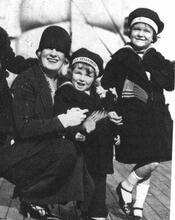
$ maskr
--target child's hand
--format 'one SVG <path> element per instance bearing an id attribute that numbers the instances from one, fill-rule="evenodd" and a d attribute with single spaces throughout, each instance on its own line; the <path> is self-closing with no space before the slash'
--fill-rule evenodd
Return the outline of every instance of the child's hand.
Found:
<path id="1" fill-rule="evenodd" d="M 106 90 L 101 86 L 97 86 L 96 88 L 96 92 L 100 97 L 101 98 L 105 98 L 106 96 L 106 94 L 108 90 Z"/>
<path id="2" fill-rule="evenodd" d="M 115 87 L 111 88 L 109 88 L 109 91 L 114 95 L 117 100 L 118 96 L 118 95 Z"/>
<path id="3" fill-rule="evenodd" d="M 114 145 L 116 146 L 120 145 L 120 136 L 118 134 L 115 138 L 114 136 Z"/>
<path id="4" fill-rule="evenodd" d="M 77 141 L 84 142 L 86 140 L 86 136 L 82 134 L 79 132 L 77 132 L 75 136 L 75 138 Z"/>
<path id="5" fill-rule="evenodd" d="M 112 111 L 108 113 L 108 118 L 109 116 L 110 121 L 114 122 L 116 125 L 122 125 L 123 124 L 122 120 L 122 116 L 118 116 L 116 112 L 114 111 Z"/>
<path id="6" fill-rule="evenodd" d="M 65 60 L 61 68 L 58 73 L 58 74 L 60 77 L 64 77 L 67 76 L 69 69 L 69 63 L 68 59 L 65 59 Z"/>

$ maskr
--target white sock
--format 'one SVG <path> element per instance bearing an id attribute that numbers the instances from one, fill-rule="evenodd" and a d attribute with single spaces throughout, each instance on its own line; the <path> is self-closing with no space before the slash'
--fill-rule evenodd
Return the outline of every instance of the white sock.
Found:
<path id="1" fill-rule="evenodd" d="M 141 209 L 134 209 L 134 215 L 137 216 L 143 217 L 143 210 L 140 210 L 142 209 L 145 201 L 146 197 L 147 196 L 150 185 L 150 179 L 148 179 L 145 181 L 137 184 L 136 189 L 136 200 L 133 206 L 133 207 L 140 208 L 141 208 Z"/>
<path id="2" fill-rule="evenodd" d="M 137 183 L 138 181 L 142 179 L 143 178 L 141 178 L 138 176 L 136 174 L 133 170 L 129 175 L 121 184 L 123 188 L 127 190 L 132 192 L 133 188 Z M 131 203 L 132 201 L 132 193 L 130 193 L 122 189 L 121 188 L 123 198 L 126 203 Z"/>
<path id="3" fill-rule="evenodd" d="M 106 218 L 102 217 L 91 217 L 92 219 L 97 220 L 106 220 Z"/>

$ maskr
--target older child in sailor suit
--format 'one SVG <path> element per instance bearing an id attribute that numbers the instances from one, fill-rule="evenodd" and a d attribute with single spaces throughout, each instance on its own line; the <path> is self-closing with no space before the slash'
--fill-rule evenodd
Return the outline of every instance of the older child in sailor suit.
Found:
<path id="1" fill-rule="evenodd" d="M 136 164 L 129 176 L 118 185 L 117 190 L 119 198 L 119 205 L 126 215 L 134 214 L 134 219 L 142 219 L 143 213 L 143 206 L 149 187 L 151 174 L 156 168 L 161 161 L 171 160 L 172 148 L 172 121 L 168 110 L 168 106 L 165 103 L 165 98 L 163 92 L 164 89 L 170 91 L 174 89 L 174 77 L 173 64 L 153 48 L 152 45 L 157 39 L 157 35 L 163 30 L 164 26 L 157 13 L 147 8 L 138 8 L 129 14 L 128 21 L 129 30 L 128 35 L 131 41 L 114 54 L 106 67 L 104 75 L 101 82 L 105 89 L 115 87 L 119 96 L 118 101 L 121 114 L 123 118 L 123 125 L 121 131 L 121 146 L 116 149 L 116 159 L 121 162 L 128 164 Z M 132 207 L 132 191 L 136 185 L 136 201 Z"/>

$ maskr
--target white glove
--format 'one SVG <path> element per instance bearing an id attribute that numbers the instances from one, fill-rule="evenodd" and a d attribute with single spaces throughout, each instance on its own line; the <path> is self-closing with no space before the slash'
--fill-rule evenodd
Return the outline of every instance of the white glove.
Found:
<path id="1" fill-rule="evenodd" d="M 57 116 L 58 118 L 61 122 L 65 128 L 71 126 L 76 126 L 82 123 L 86 117 L 86 114 L 84 114 L 88 112 L 88 110 L 86 109 L 83 110 L 79 108 L 73 108 L 69 110 L 68 109 L 66 114 L 62 114 Z"/>

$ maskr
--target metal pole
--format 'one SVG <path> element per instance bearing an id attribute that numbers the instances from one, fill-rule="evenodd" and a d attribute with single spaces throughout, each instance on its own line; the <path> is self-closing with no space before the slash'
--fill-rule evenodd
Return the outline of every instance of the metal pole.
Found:
<path id="1" fill-rule="evenodd" d="M 118 33 L 124 43 L 126 43 L 126 41 L 122 34 L 121 33 L 118 27 L 110 13 L 103 0 L 102 1 L 103 5 L 110 18 L 112 23 L 114 27 L 115 32 Z"/>

